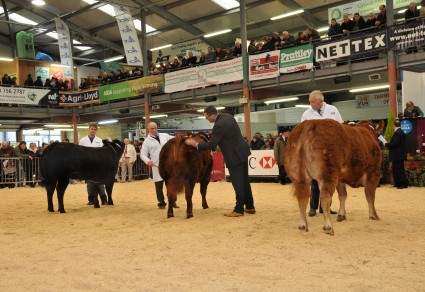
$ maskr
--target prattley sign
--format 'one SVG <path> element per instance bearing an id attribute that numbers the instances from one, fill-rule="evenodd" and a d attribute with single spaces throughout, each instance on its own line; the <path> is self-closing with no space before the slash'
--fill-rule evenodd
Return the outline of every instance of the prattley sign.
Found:
<path id="1" fill-rule="evenodd" d="M 386 31 L 380 32 L 358 36 L 352 38 L 339 41 L 331 42 L 316 46 L 316 61 L 319 62 L 346 57 L 352 55 L 370 52 L 377 50 L 386 48 Z"/>

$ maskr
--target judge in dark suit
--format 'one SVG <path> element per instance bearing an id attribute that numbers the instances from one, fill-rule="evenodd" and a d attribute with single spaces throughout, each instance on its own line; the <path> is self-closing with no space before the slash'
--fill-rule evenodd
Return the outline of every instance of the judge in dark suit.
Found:
<path id="1" fill-rule="evenodd" d="M 255 214 L 255 210 L 251 187 L 250 185 L 248 171 L 248 158 L 250 154 L 249 147 L 242 135 L 239 127 L 234 117 L 226 113 L 218 113 L 214 106 L 208 106 L 204 111 L 204 117 L 211 123 L 215 122 L 212 131 L 212 137 L 210 141 L 205 143 L 198 143 L 192 138 L 185 139 L 186 144 L 195 147 L 199 150 L 214 150 L 218 145 L 222 151 L 226 165 L 229 171 L 232 183 L 236 193 L 236 204 L 233 211 L 224 215 L 228 217 L 239 217 L 244 215 L 244 213 Z"/>
<path id="2" fill-rule="evenodd" d="M 408 188 L 408 181 L 405 174 L 404 165 L 404 161 L 407 158 L 406 153 L 406 140 L 404 132 L 400 129 L 400 121 L 396 120 L 394 123 L 395 131 L 392 137 L 390 142 L 385 145 L 389 148 L 389 158 L 392 163 L 392 170 L 393 178 L 395 186 L 399 189 Z"/>

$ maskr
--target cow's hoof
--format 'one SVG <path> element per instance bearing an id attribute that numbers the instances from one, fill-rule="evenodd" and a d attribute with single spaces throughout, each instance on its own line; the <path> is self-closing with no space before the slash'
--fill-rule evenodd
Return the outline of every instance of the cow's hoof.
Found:
<path id="1" fill-rule="evenodd" d="M 175 216 L 172 214 L 167 214 L 167 218 L 171 218 Z"/>
<path id="2" fill-rule="evenodd" d="M 325 233 L 333 236 L 334 235 L 334 231 L 332 227 L 330 226 L 323 226 L 323 231 L 324 229 Z"/>
<path id="3" fill-rule="evenodd" d="M 107 205 L 109 203 L 106 201 L 102 201 L 101 204 L 103 205 Z"/>
<path id="4" fill-rule="evenodd" d="M 304 225 L 300 225 L 299 227 L 298 225 L 298 229 L 302 231 L 308 232 L 308 228 Z"/>
<path id="5" fill-rule="evenodd" d="M 52 208 L 48 208 L 49 213 L 50 212 L 54 212 L 54 209 Z"/>
<path id="6" fill-rule="evenodd" d="M 338 215 L 337 217 L 337 221 L 340 222 L 344 220 L 346 220 L 346 216 L 344 215 Z"/>
<path id="7" fill-rule="evenodd" d="M 193 214 L 187 214 L 187 219 L 194 217 L 193 216 Z"/>
<path id="8" fill-rule="evenodd" d="M 210 207 L 207 205 L 203 205 L 203 209 L 208 209 Z"/>
<path id="9" fill-rule="evenodd" d="M 95 204 L 94 207 L 95 208 L 100 208 L 100 205 L 99 204 Z"/>
<path id="10" fill-rule="evenodd" d="M 113 201 L 109 201 L 111 202 L 108 202 L 108 205 L 114 205 Z"/>
<path id="11" fill-rule="evenodd" d="M 57 210 L 61 213 L 65 213 L 67 212 L 63 209 L 64 210 Z"/>
<path id="12" fill-rule="evenodd" d="M 374 220 L 379 220 L 379 217 L 377 216 L 370 216 L 369 219 Z"/>

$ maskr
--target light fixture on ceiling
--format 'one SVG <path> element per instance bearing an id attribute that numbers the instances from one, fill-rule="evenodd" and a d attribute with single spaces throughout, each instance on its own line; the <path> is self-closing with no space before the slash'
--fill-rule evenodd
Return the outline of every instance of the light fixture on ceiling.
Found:
<path id="1" fill-rule="evenodd" d="M 159 50 L 173 46 L 171 45 L 173 44 L 169 44 L 161 46 L 154 48 L 150 49 L 150 51 L 154 51 Z"/>
<path id="2" fill-rule="evenodd" d="M 10 58 L 0 57 L 0 61 L 9 61 L 9 62 L 14 60 Z"/>
<path id="3" fill-rule="evenodd" d="M 267 105 L 275 103 L 282 103 L 292 101 L 298 100 L 300 98 L 298 97 L 290 97 L 286 98 L 274 100 L 266 101 L 264 103 Z"/>
<path id="4" fill-rule="evenodd" d="M 105 63 L 112 62 L 118 60 L 124 59 L 124 56 L 115 56 L 117 57 L 112 57 L 108 59 L 105 59 L 104 61 Z"/>
<path id="5" fill-rule="evenodd" d="M 60 67 L 69 68 L 70 66 L 69 65 L 55 64 L 51 64 L 52 67 Z"/>
<path id="6" fill-rule="evenodd" d="M 46 4 L 45 1 L 41 0 L 33 0 L 32 3 L 34 5 L 38 6 L 42 6 Z"/>
<path id="7" fill-rule="evenodd" d="M 302 108 L 309 108 L 310 106 L 311 105 L 302 104 L 299 104 L 295 105 L 295 107 Z"/>
<path id="8" fill-rule="evenodd" d="M 42 127 L 51 128 L 70 128 L 73 126 L 66 124 L 46 124 Z"/>
<path id="9" fill-rule="evenodd" d="M 366 91 L 370 91 L 382 89 L 386 89 L 389 88 L 389 84 L 385 84 L 387 85 L 382 85 L 367 87 L 358 88 L 350 89 L 349 92 L 353 93 Z"/>
<path id="10" fill-rule="evenodd" d="M 296 10 L 288 13 L 283 14 L 270 18 L 271 20 L 275 20 L 288 17 L 291 16 L 303 13 L 304 11 L 304 9 L 298 9 L 300 10 Z"/>
<path id="11" fill-rule="evenodd" d="M 103 125 L 117 123 L 118 121 L 117 119 L 114 119 L 110 120 L 106 120 L 98 122 L 99 125 Z"/>
<path id="12" fill-rule="evenodd" d="M 205 38 L 211 37 L 227 33 L 233 31 L 230 29 L 226 29 L 224 30 L 223 30 L 207 34 L 204 35 Z"/>
<path id="13" fill-rule="evenodd" d="M 58 129 L 53 129 L 53 131 L 57 131 L 68 132 L 72 132 L 75 130 L 71 129 L 64 128 L 60 128 Z"/>
<path id="14" fill-rule="evenodd" d="M 157 115 L 153 115 L 149 117 L 152 119 L 157 118 L 168 117 L 168 115 L 166 114 L 159 114 Z M 143 117 L 143 119 L 146 119 L 146 117 Z"/>
<path id="15" fill-rule="evenodd" d="M 239 7 L 239 3 L 237 1 L 233 0 L 211 0 L 215 3 L 223 8 L 227 10 L 234 8 Z"/>
<path id="16" fill-rule="evenodd" d="M 328 31 L 329 27 L 321 27 L 317 29 L 317 32 L 323 32 Z"/>
<path id="17" fill-rule="evenodd" d="M 216 107 L 217 110 L 222 110 L 226 108 L 222 106 L 220 107 Z"/>

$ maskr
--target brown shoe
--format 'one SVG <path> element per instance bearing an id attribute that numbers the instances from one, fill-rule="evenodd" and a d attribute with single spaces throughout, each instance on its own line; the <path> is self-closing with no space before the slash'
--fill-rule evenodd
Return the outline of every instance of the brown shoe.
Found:
<path id="1" fill-rule="evenodd" d="M 229 217 L 241 217 L 245 215 L 243 213 L 233 212 L 235 211 L 228 213 L 224 214 L 224 216 Z"/>
<path id="2" fill-rule="evenodd" d="M 256 212 L 255 208 L 250 209 L 246 208 L 245 208 L 244 212 L 250 214 L 255 214 Z"/>

